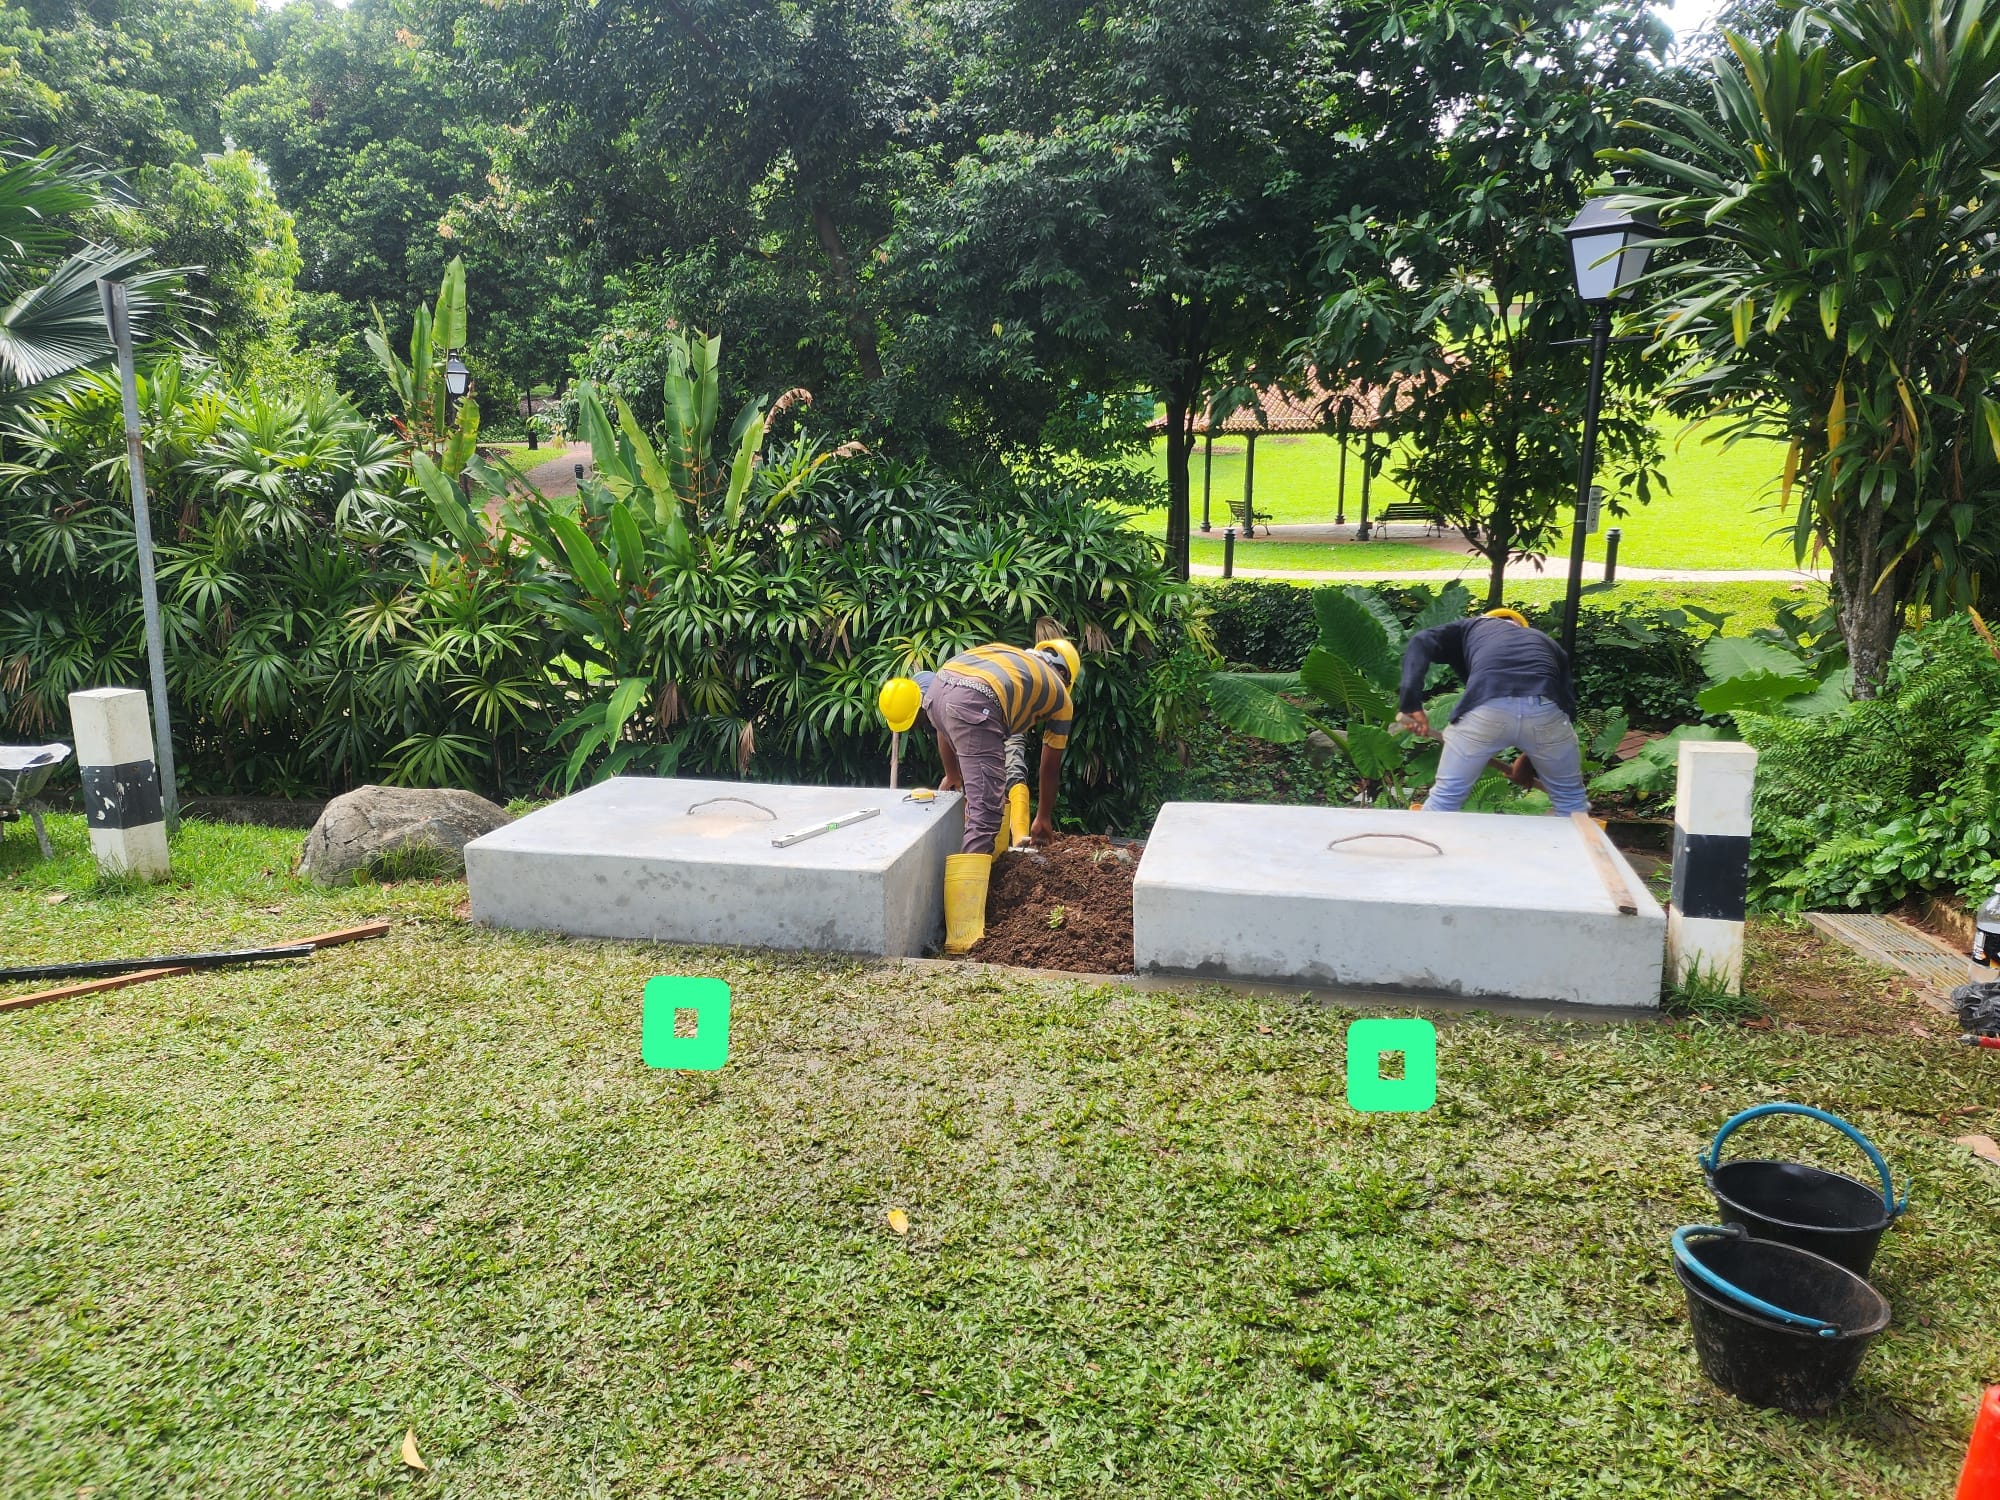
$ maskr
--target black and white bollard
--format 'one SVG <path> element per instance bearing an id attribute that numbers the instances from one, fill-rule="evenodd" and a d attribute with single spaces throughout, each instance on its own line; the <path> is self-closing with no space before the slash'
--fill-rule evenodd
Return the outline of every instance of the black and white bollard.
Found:
<path id="1" fill-rule="evenodd" d="M 1695 974 L 1719 977 L 1731 993 L 1740 993 L 1756 749 L 1738 742 L 1686 741 L 1679 744 L 1671 894 L 1667 934 L 1669 975 L 1678 984 Z"/>
<path id="2" fill-rule="evenodd" d="M 101 688 L 71 693 L 69 703 L 91 848 L 102 873 L 157 881 L 168 877 L 170 866 L 161 782 L 157 767 L 146 693 L 135 689 Z"/>

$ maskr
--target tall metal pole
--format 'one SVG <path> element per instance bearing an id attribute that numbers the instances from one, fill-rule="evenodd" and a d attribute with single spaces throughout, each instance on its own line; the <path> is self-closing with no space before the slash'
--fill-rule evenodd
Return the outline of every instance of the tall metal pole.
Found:
<path id="1" fill-rule="evenodd" d="M 126 287 L 120 280 L 99 280 L 98 285 L 119 373 L 146 638 L 149 658 L 153 722 L 165 824 L 171 834 L 178 819 L 177 781 L 173 753 L 161 622 L 144 467 L 133 348 Z"/>
<path id="2" fill-rule="evenodd" d="M 1609 301 L 1598 305 L 1591 335 L 1591 360 L 1586 400 L 1568 582 L 1563 619 L 1562 646 L 1574 669 L 1575 642 L 1587 535 L 1586 530 L 1594 471 L 1596 434 L 1605 362 L 1611 333 L 1612 317 Z"/>

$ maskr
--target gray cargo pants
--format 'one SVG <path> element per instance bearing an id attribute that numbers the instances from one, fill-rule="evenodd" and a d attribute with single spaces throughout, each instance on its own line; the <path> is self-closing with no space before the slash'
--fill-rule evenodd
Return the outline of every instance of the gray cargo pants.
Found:
<path id="1" fill-rule="evenodd" d="M 1007 783 L 1005 747 L 1007 736 L 997 701 L 985 686 L 938 674 L 923 697 L 923 707 L 934 728 L 950 744 L 957 759 L 964 786 L 964 834 L 961 852 L 991 854 L 1004 815 Z"/>

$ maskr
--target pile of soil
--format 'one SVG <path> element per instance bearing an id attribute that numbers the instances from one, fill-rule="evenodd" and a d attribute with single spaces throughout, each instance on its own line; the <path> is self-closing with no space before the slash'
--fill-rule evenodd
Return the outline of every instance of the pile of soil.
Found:
<path id="1" fill-rule="evenodd" d="M 995 859 L 989 887 L 985 937 L 968 955 L 977 961 L 1080 972 L 1126 974 L 1133 970 L 1132 886 L 1141 848 L 1116 844 L 1103 836 L 1059 835 L 1033 852 L 1012 852 Z"/>

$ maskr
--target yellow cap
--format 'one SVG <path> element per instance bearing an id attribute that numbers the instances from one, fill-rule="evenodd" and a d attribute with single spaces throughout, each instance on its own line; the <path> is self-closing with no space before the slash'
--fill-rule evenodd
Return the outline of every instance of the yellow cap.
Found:
<path id="1" fill-rule="evenodd" d="M 914 723 L 922 703 L 922 693 L 918 684 L 909 677 L 895 677 L 884 683 L 878 695 L 878 708 L 893 733 L 906 732 Z"/>
<path id="2" fill-rule="evenodd" d="M 1523 627 L 1530 627 L 1530 622 L 1523 614 L 1510 608 L 1491 609 L 1485 613 L 1485 618 L 1502 618 L 1510 620 Z"/>
<path id="3" fill-rule="evenodd" d="M 1063 663 L 1067 670 L 1070 686 L 1073 690 L 1080 681 L 1081 673 L 1080 655 L 1074 645 L 1067 639 L 1057 638 L 1038 643 L 1035 650 L 1055 654 Z"/>

